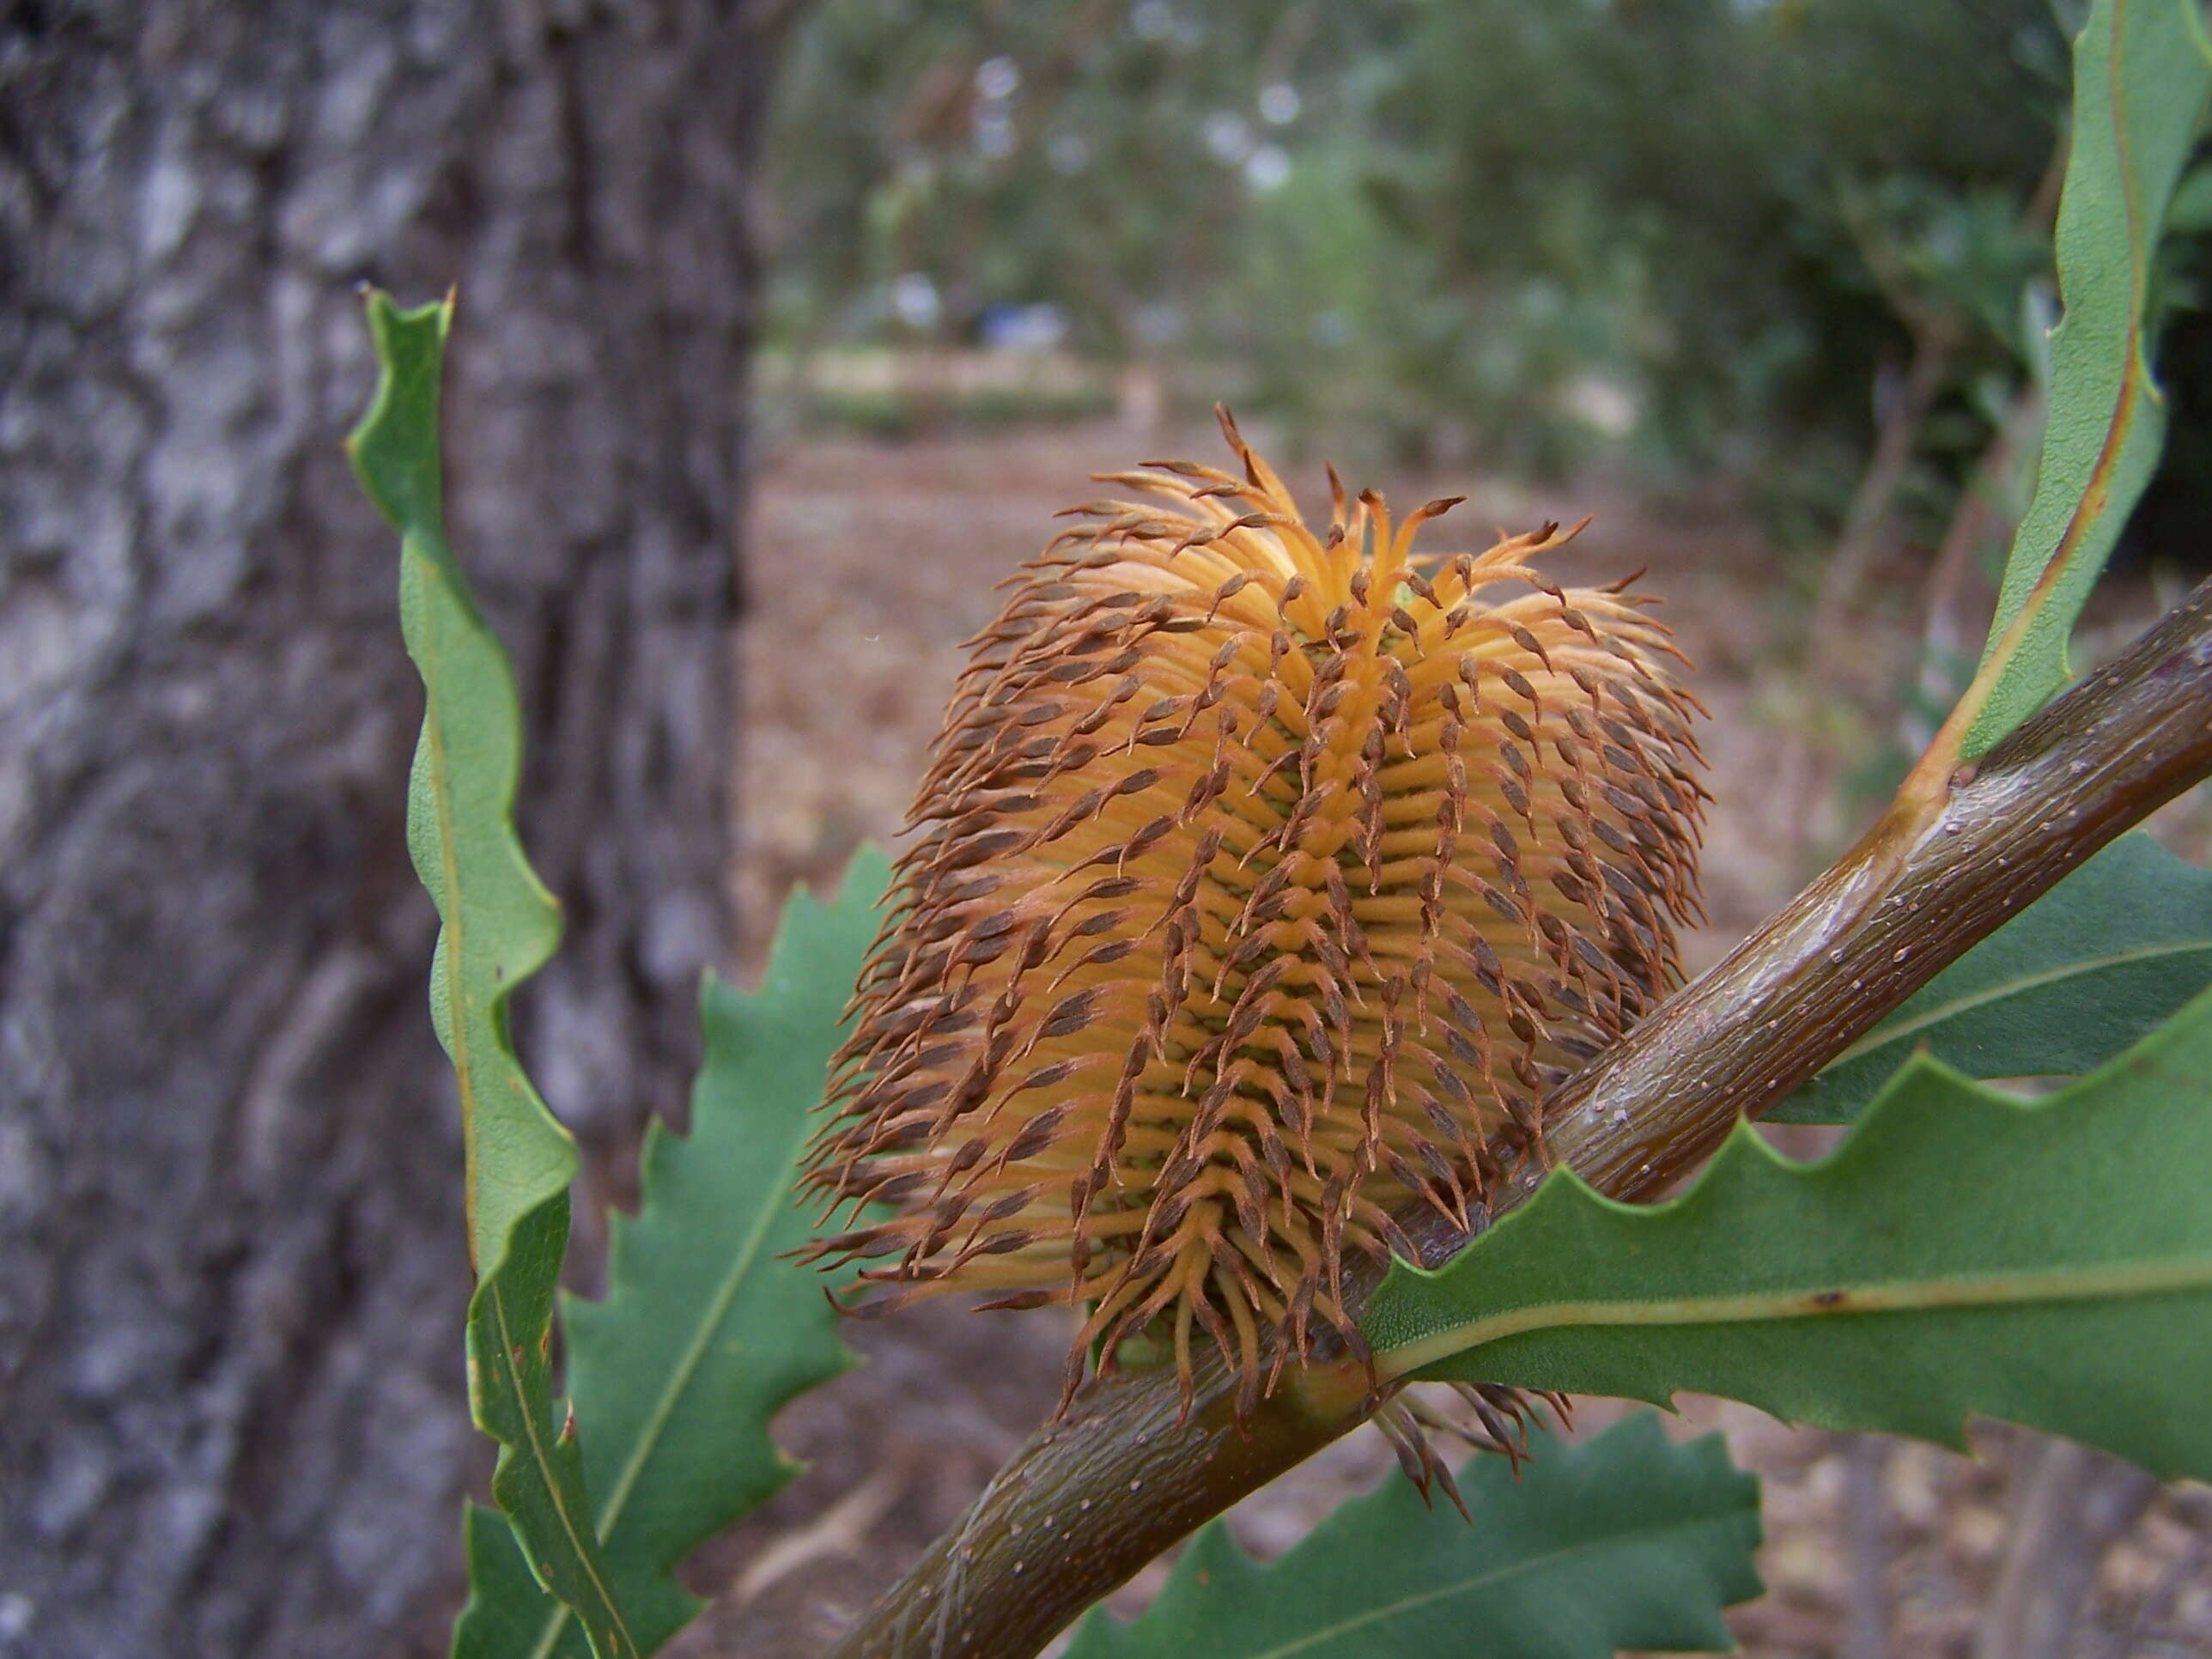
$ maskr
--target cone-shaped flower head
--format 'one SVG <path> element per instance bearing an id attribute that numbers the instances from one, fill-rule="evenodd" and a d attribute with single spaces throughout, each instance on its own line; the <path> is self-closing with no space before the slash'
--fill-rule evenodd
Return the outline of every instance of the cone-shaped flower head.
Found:
<path id="1" fill-rule="evenodd" d="M 1364 494 L 1317 537 L 1224 416 L 1242 476 L 1180 461 L 1105 478 L 1160 502 L 1099 501 L 1014 580 L 1010 602 L 972 646 L 912 816 L 921 836 L 903 860 L 812 1158 L 817 1189 L 870 1212 L 815 1254 L 866 1260 L 881 1304 L 939 1289 L 992 1291 L 997 1307 L 1068 1302 L 1091 1310 L 1070 1366 L 1144 1329 L 1170 1344 L 1187 1379 L 1194 1329 L 1215 1342 L 1255 1397 L 1268 1332 L 1302 1353 L 1319 1321 L 1350 1333 L 1339 1291 L 1343 1253 L 1403 1240 L 1391 1212 L 1425 1202 L 1462 1224 L 1508 1148 L 1542 1143 L 1539 1103 L 1548 1089 L 1638 1018 L 1675 975 L 1674 921 L 1694 913 L 1701 799 L 1687 694 L 1673 684 L 1666 634 L 1621 587 L 1562 592 L 1529 562 L 1567 538 L 1554 524 L 1474 555 L 1416 560 L 1413 532 L 1455 502 L 1431 502 L 1395 527 L 1380 497 Z"/>

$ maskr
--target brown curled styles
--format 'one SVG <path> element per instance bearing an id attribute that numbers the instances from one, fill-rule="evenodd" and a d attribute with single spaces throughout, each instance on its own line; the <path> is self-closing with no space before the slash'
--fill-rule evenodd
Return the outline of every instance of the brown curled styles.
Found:
<path id="1" fill-rule="evenodd" d="M 846 1222 L 811 1249 L 825 1264 L 861 1261 L 856 1311 L 943 1291 L 981 1291 L 999 1308 L 1066 1304 L 1084 1311 L 1066 1383 L 1140 1334 L 1188 1375 L 1193 1340 L 1212 1341 L 1239 1375 L 1244 1411 L 1324 1327 L 1359 1349 L 1340 1289 L 1346 1250 L 1379 1256 L 1401 1238 L 1392 1212 L 1427 1204 L 1463 1229 L 1509 1152 L 1544 1149 L 1539 1103 L 1556 1083 L 1639 1018 L 1678 979 L 1675 927 L 1696 917 L 1703 791 L 1680 654 L 1627 585 L 1563 590 L 1534 562 L 1573 537 L 1553 523 L 1474 555 L 1417 556 L 1413 532 L 1454 504 L 1435 501 L 1395 526 L 1380 495 L 1335 495 L 1332 523 L 1317 537 L 1224 412 L 1221 422 L 1242 473 L 1177 460 L 1100 479 L 1152 500 L 1096 501 L 1017 577 L 1001 615 L 975 640 L 933 750 L 878 940 L 864 969 L 809 1168 L 812 1191 Z"/>

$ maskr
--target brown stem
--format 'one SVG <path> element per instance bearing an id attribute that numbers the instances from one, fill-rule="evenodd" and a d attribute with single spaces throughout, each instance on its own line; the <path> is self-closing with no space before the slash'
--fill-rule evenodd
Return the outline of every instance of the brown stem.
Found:
<path id="1" fill-rule="evenodd" d="M 1896 500 L 1918 448 L 1921 433 L 1949 378 L 1956 341 L 1955 330 L 1946 323 L 1914 326 L 1912 354 L 1893 409 L 1883 417 L 1875 445 L 1825 568 L 1807 629 L 1808 646 L 1804 680 L 1814 708 L 1833 696 L 1855 632 L 1845 623 L 1869 567 L 1884 550 Z M 1782 804 L 1784 842 L 1800 858 L 1812 836 L 1818 797 L 1814 777 L 1818 733 L 1811 720 L 1802 721 L 1782 759 L 1782 775 L 1774 797 Z M 1909 304 L 1893 301 L 1904 315 L 1915 314 Z"/>
<path id="2" fill-rule="evenodd" d="M 1885 413 L 1869 464 L 1857 487 L 1825 570 L 1813 612 L 1809 636 L 1819 684 L 1832 678 L 1836 647 L 1849 634 L 1841 625 L 1869 566 L 1881 551 L 1895 503 L 1917 451 L 1921 434 L 1949 379 L 1958 339 L 1955 329 L 1944 324 L 1914 329 L 1911 355 L 1893 407 Z"/>
<path id="3" fill-rule="evenodd" d="M 1917 774 L 1882 823 L 1723 962 L 1672 998 L 1546 1103 L 1553 1157 L 1617 1198 L 1650 1197 L 1709 1157 L 1740 1116 L 1759 1115 L 1794 1090 L 1920 986 L 2119 833 L 2212 770 L 2212 581 L 2114 662 L 2022 726 L 1980 763 L 1942 778 Z M 1196 1407 L 1181 1423 L 1173 1369 L 1114 1373 L 1086 1387 L 1065 1420 L 1047 1424 L 994 1478 L 959 1528 L 939 1541 L 834 1650 L 831 1659 L 1024 1659 L 1090 1605 L 1200 1524 L 1363 1420 L 1375 1404 L 1356 1362 L 1325 1357 L 1261 1405 L 1243 1433 L 1232 1421 L 1233 1382 L 1216 1360 L 1198 1364 Z M 1532 1160 L 1500 1184 L 1485 1224 L 1522 1201 L 1545 1174 Z M 1467 1243 L 1433 1220 L 1408 1227 L 1431 1264 Z M 1363 1262 L 1346 1291 L 1362 1301 L 1380 1274 Z"/>
<path id="4" fill-rule="evenodd" d="M 1841 1659 L 1890 1659 L 1888 1571 L 1891 1552 L 1889 1509 L 1885 1480 L 1893 1444 L 1880 1435 L 1860 1435 L 1850 1437 L 1844 1450 L 1849 1599 L 1845 1612 Z"/>

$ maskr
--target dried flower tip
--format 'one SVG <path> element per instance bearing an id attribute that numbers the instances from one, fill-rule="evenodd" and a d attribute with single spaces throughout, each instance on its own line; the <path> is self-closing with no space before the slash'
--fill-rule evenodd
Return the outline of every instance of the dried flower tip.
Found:
<path id="1" fill-rule="evenodd" d="M 1088 1310 L 1069 1373 L 1142 1330 L 1174 1354 L 1188 1395 L 1194 1332 L 1220 1350 L 1248 1410 L 1283 1361 L 1329 1327 L 1359 1351 L 1340 1293 L 1345 1252 L 1407 1249 L 1392 1212 L 1425 1204 L 1463 1228 L 1512 1146 L 1541 1146 L 1546 1091 L 1639 1017 L 1676 977 L 1675 924 L 1696 915 L 1700 763 L 1667 633 L 1622 589 L 1560 590 L 1529 562 L 1573 536 L 1557 526 L 1414 567 L 1413 532 L 1454 503 L 1434 501 L 1395 526 L 1380 495 L 1335 495 L 1336 523 L 1320 538 L 1224 414 L 1239 473 L 1176 461 L 1103 480 L 1155 499 L 1099 501 L 1022 572 L 997 620 L 974 640 L 912 814 L 920 836 L 904 858 L 812 1155 L 811 1182 L 833 1207 L 890 1205 L 813 1249 L 825 1261 L 866 1260 L 862 1280 L 891 1301 L 950 1289 L 988 1291 L 1001 1307 L 1061 1302 Z"/>

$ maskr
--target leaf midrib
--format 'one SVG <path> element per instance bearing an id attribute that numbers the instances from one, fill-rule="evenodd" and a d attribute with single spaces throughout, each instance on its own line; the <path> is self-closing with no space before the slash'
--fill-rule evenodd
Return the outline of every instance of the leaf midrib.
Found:
<path id="1" fill-rule="evenodd" d="M 698 1321 L 689 1345 L 645 1422 L 595 1524 L 602 1545 L 611 1537 L 625 1509 L 628 1499 L 680 1401 L 697 1373 L 715 1330 L 743 1285 L 782 1209 L 780 1205 L 763 1204 L 709 1305 L 709 1312 Z M 572 1612 L 567 1606 L 557 1601 L 539 1644 L 532 1650 L 533 1659 L 549 1659 Z M 695 1125 L 695 1136 L 703 1126 Z"/>
<path id="2" fill-rule="evenodd" d="M 2142 947 L 2072 962 L 2011 979 L 1983 990 L 1948 999 L 1917 1014 L 1879 1027 L 1840 1053 L 1826 1070 L 1888 1047 L 1915 1033 L 1978 1008 L 2075 977 L 2173 955 L 2212 951 L 2212 936 Z"/>
<path id="3" fill-rule="evenodd" d="M 503 1368 L 507 1370 L 516 1392 L 516 1404 L 528 1438 L 532 1463 L 538 1469 L 549 1499 L 571 1542 L 579 1565 L 602 1602 L 602 1615 L 608 1622 L 607 1637 L 620 1655 L 635 1655 L 636 1650 L 610 1588 L 604 1583 L 590 1554 L 579 1540 L 574 1520 L 568 1512 L 558 1480 L 551 1476 L 550 1452 L 545 1446 L 519 1370 L 513 1363 L 513 1336 L 506 1306 L 503 1281 L 495 1279 L 490 1286 L 495 1316 L 498 1323 Z M 566 1603 L 558 1603 L 566 1617 Z"/>
<path id="4" fill-rule="evenodd" d="M 447 913 L 442 919 L 447 943 L 446 987 L 452 1056 L 463 1115 L 464 1146 L 471 1170 L 465 1185 L 473 1251 L 473 1221 L 477 1201 L 474 1070 L 466 1033 L 469 1021 L 458 836 L 453 817 L 449 758 L 445 740 L 442 690 L 444 647 L 438 609 L 434 603 L 426 606 L 426 622 L 434 638 L 421 667 L 426 684 L 426 725 L 432 754 L 433 795 L 438 818 Z M 520 1368 L 514 1362 L 514 1344 L 507 1311 L 503 1276 L 508 1264 L 504 1254 L 494 1265 L 487 1284 L 500 1334 L 498 1365 L 508 1375 L 526 1437 L 532 1462 L 539 1469 L 546 1494 L 587 1580 L 601 1599 L 611 1638 L 634 1652 L 612 1593 L 600 1577 L 564 1500 L 559 1481 L 550 1476 L 550 1450 L 544 1445 Z M 427 574 L 431 581 L 442 580 L 434 566 Z M 569 1610 L 556 1599 L 564 1618 Z"/>
<path id="5" fill-rule="evenodd" d="M 1575 1327 L 1691 1325 L 1820 1318 L 2166 1294 L 2212 1286 L 2212 1256 L 2113 1263 L 2039 1273 L 2005 1273 L 1862 1285 L 1840 1285 L 1832 1280 L 1747 1293 L 1656 1300 L 1629 1299 L 1545 1303 L 1494 1313 L 1376 1354 L 1382 1380 L 1395 1380 L 1463 1352 L 1528 1332 Z M 1821 1298 L 1840 1295 L 1832 1305 Z"/>
<path id="6" fill-rule="evenodd" d="M 436 605 L 430 602 L 424 606 L 424 622 L 432 636 L 418 667 L 426 686 L 425 731 L 431 753 L 432 793 L 437 819 L 443 889 L 441 918 L 446 955 L 445 986 L 450 1059 L 456 1078 L 465 1160 L 465 1217 L 472 1266 L 483 1267 L 476 1228 L 480 1176 L 477 1152 L 474 1068 L 470 1048 L 465 978 L 465 956 L 457 830 L 453 819 L 449 761 L 445 738 L 442 688 L 445 641 Z M 403 547 L 403 551 L 434 566 L 426 574 L 429 580 L 438 580 L 434 564 L 420 549 Z"/>

